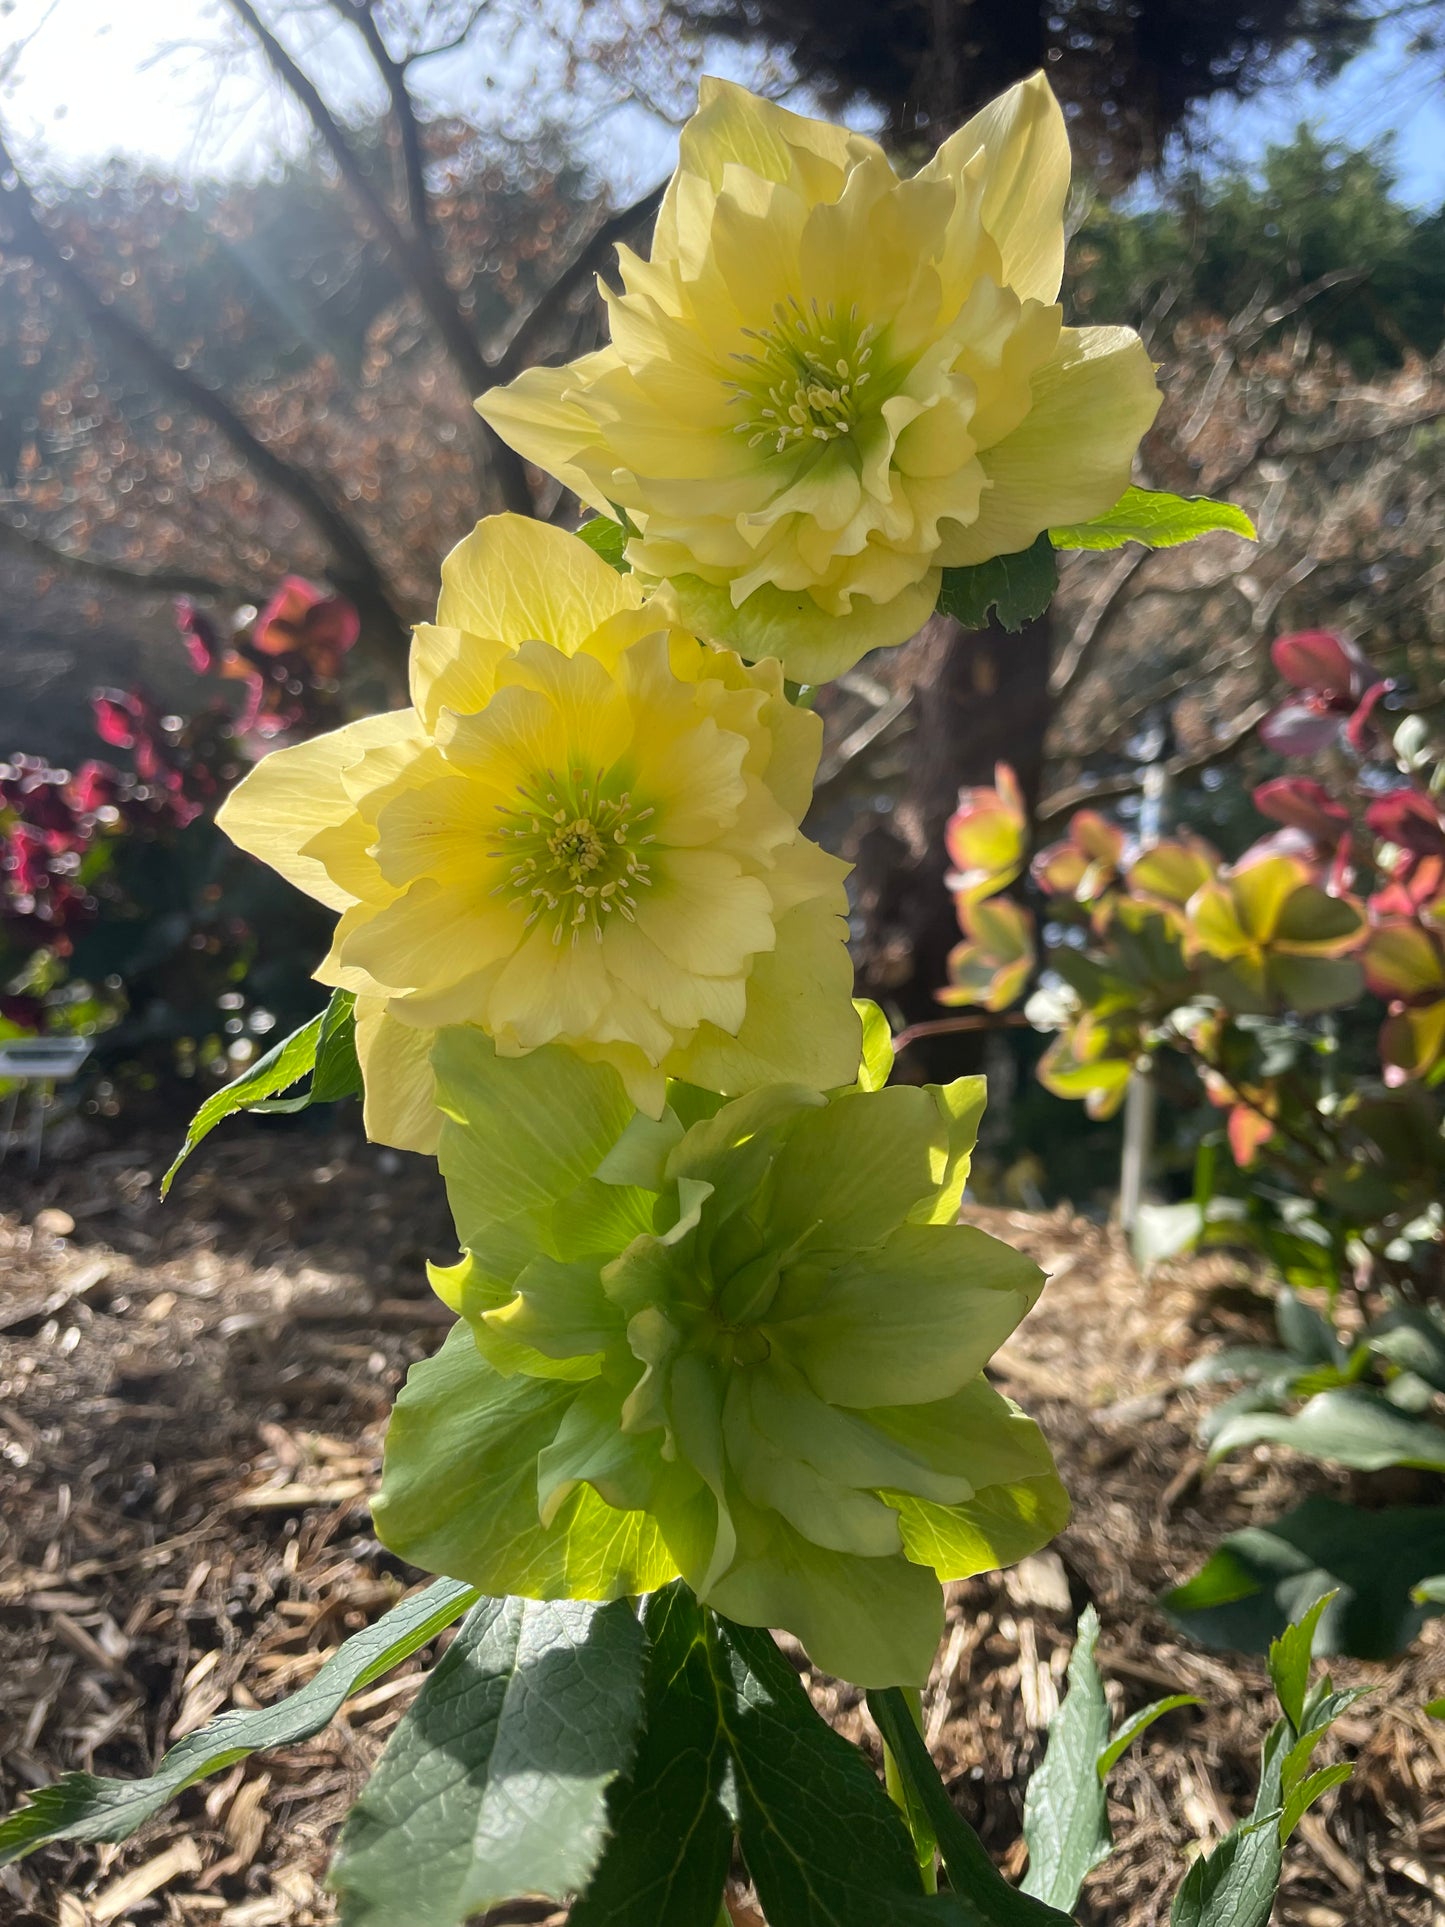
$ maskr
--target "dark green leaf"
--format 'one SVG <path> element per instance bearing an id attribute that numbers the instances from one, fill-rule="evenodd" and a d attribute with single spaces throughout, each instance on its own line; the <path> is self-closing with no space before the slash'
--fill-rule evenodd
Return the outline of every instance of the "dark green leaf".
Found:
<path id="1" fill-rule="evenodd" d="M 1278 1293 L 1276 1299 L 1276 1324 L 1282 1347 L 1301 1363 L 1337 1366 L 1343 1363 L 1343 1352 L 1328 1321 L 1293 1291 L 1286 1288 Z"/>
<path id="2" fill-rule="evenodd" d="M 327 1726 L 347 1697 L 391 1670 L 453 1622 L 477 1599 L 476 1590 L 451 1580 L 441 1580 L 397 1605 L 371 1626 L 351 1636 L 299 1692 L 261 1711 L 229 1711 L 173 1747 L 152 1777 L 133 1781 L 107 1780 L 76 1772 L 34 1793 L 29 1804 L 8 1815 L 0 1825 L 0 1865 L 13 1861 L 48 1841 L 66 1839 L 110 1841 L 124 1840 L 180 1791 L 260 1749 L 295 1744 Z"/>
<path id="3" fill-rule="evenodd" d="M 643 1622 L 650 1644 L 644 1692 L 643 1728 L 633 1769 L 612 1787 L 607 1798 L 611 1839 L 585 1893 L 571 1910 L 570 1927 L 710 1927 L 717 1917 L 732 1849 L 734 1823 L 722 1800 L 728 1765 L 728 1750 L 710 1664 L 706 1621 L 692 1594 L 679 1582 L 649 1599 Z"/>
<path id="4" fill-rule="evenodd" d="M 1247 1830 L 1236 1828 L 1207 1856 L 1193 1862 L 1176 1895 L 1170 1915 L 1171 1927 L 1264 1927 L 1270 1916 L 1281 1873 L 1282 1857 L 1277 1824 L 1270 1820 Z"/>
<path id="5" fill-rule="evenodd" d="M 1352 1762 L 1340 1762 L 1320 1769 L 1301 1780 L 1288 1797 L 1279 1825 L 1279 1835 L 1282 1843 L 1287 1843 L 1304 1814 L 1325 1792 L 1349 1779 L 1354 1771 Z"/>
<path id="6" fill-rule="evenodd" d="M 1445 1472 L 1445 1430 L 1399 1412 L 1379 1394 L 1360 1387 L 1348 1387 L 1317 1393 L 1296 1414 L 1240 1413 L 1216 1433 L 1210 1455 L 1212 1464 L 1232 1452 L 1257 1443 L 1281 1444 L 1323 1462 L 1363 1471 L 1376 1471 L 1398 1466 Z"/>
<path id="7" fill-rule="evenodd" d="M 714 1618 L 714 1670 L 734 1762 L 743 1853 L 771 1927 L 879 1927 L 880 1920 L 898 1918 L 910 1898 L 922 1901 L 922 1887 L 907 1827 L 862 1753 L 822 1721 L 797 1675 L 766 1632 L 739 1626 Z"/>
<path id="8" fill-rule="evenodd" d="M 1369 1348 L 1406 1372 L 1424 1380 L 1437 1391 L 1445 1391 L 1445 1321 L 1432 1309 L 1399 1304 L 1371 1325 L 1364 1337 Z"/>
<path id="9" fill-rule="evenodd" d="M 345 1827 L 330 1876 L 345 1927 L 452 1927 L 506 1898 L 533 1893 L 561 1900 L 587 1882 L 606 1839 L 606 1789 L 631 1763 L 642 1699 L 643 1641 L 641 1628 L 629 1603 L 541 1602 L 511 1598 L 478 1602 L 392 1736 Z"/>
<path id="10" fill-rule="evenodd" d="M 1004 630 L 1015 633 L 1046 610 L 1057 586 L 1058 576 L 1054 548 L 1047 535 L 1042 535 L 1026 550 L 968 567 L 944 569 L 937 609 L 971 631 L 987 628 L 992 609 Z"/>
<path id="11" fill-rule="evenodd" d="M 1161 1604 L 1186 1632 L 1210 1646 L 1261 1653 L 1286 1625 L 1328 1591 L 1337 1594 L 1323 1614 L 1314 1642 L 1318 1654 L 1341 1653 L 1364 1659 L 1387 1659 L 1408 1645 L 1429 1615 L 1425 1605 L 1411 1600 L 1411 1588 L 1445 1567 L 1445 1507 L 1397 1507 L 1365 1512 L 1333 1498 L 1317 1495 L 1268 1527 L 1250 1527 L 1226 1537 L 1198 1575 L 1165 1595 Z"/>
<path id="12" fill-rule="evenodd" d="M 1183 1707 L 1203 1704 L 1198 1695 L 1175 1693 L 1150 1703 L 1123 1722 L 1099 1757 L 1097 1769 L 1100 1780 L 1104 1781 L 1113 1767 L 1133 1743 L 1161 1717 Z"/>
<path id="13" fill-rule="evenodd" d="M 362 1077 L 355 1044 L 354 993 L 337 989 L 324 1013 L 310 1095 L 311 1103 L 332 1102 L 361 1094 Z"/>
<path id="14" fill-rule="evenodd" d="M 630 573 L 630 566 L 624 557 L 628 535 L 621 523 L 609 517 L 597 515 L 590 518 L 581 525 L 577 532 L 581 539 L 619 573 Z"/>
<path id="15" fill-rule="evenodd" d="M 900 1690 L 895 1688 L 868 1693 L 868 1707 L 886 1744 L 924 1805 L 934 1829 L 951 1886 L 992 1927 L 1072 1927 L 1069 1917 L 1041 1900 L 1009 1886 L 991 1860 L 974 1830 L 952 1804 Z"/>
<path id="16" fill-rule="evenodd" d="M 1280 1704 L 1296 1732 L 1303 1732 L 1305 1725 L 1304 1712 L 1315 1637 L 1319 1623 L 1334 1594 L 1326 1591 L 1271 1642 L 1268 1653 L 1268 1669 Z"/>
<path id="17" fill-rule="evenodd" d="M 1210 532 L 1225 531 L 1252 540 L 1258 539 L 1251 518 L 1236 505 L 1206 497 L 1188 497 L 1130 487 L 1113 508 L 1087 523 L 1049 530 L 1050 539 L 1057 549 L 1110 550 L 1133 540 L 1151 548 L 1166 548 L 1188 542 Z"/>
<path id="18" fill-rule="evenodd" d="M 1098 1615 L 1091 1605 L 1081 1615 L 1068 1670 L 1068 1693 L 1049 1726 L 1045 1757 L 1028 1782 L 1022 1827 L 1029 1849 L 1029 1863 L 1022 1890 L 1064 1911 L 1072 1910 L 1088 1873 L 1108 1856 L 1112 1846 L 1105 1791 L 1096 1765 L 1110 1740 L 1110 1717 L 1102 1679 L 1093 1658 L 1099 1631 Z"/>

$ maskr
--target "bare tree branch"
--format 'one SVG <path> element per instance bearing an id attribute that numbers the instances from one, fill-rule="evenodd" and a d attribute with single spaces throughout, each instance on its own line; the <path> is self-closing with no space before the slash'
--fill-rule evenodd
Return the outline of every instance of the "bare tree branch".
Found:
<path id="1" fill-rule="evenodd" d="M 411 233 L 403 230 L 314 83 L 268 26 L 250 0 L 226 0 L 230 8 L 255 37 L 270 66 L 301 105 L 379 240 L 408 272 L 421 305 L 435 327 L 460 379 L 474 397 L 494 379 L 472 326 L 463 313 L 426 231 Z M 477 415 L 474 428 L 507 509 L 531 515 L 533 504 L 522 459 Z"/>
<path id="2" fill-rule="evenodd" d="M 657 212 L 667 185 L 662 182 L 639 200 L 603 222 L 569 265 L 546 290 L 513 333 L 502 353 L 487 371 L 490 384 L 503 385 L 531 364 L 537 345 L 566 303 L 593 275 L 601 271 L 617 243 Z"/>
<path id="3" fill-rule="evenodd" d="M 1170 778 L 1174 779 L 1227 759 L 1239 750 L 1274 705 L 1268 700 L 1259 700 L 1247 707 L 1230 730 L 1201 750 L 1170 759 L 1165 767 Z M 1137 773 L 1128 772 L 1121 775 L 1077 783 L 1042 799 L 1036 815 L 1036 823 L 1041 826 L 1056 820 L 1087 804 L 1129 794 L 1140 788 Z"/>
<path id="4" fill-rule="evenodd" d="M 10 177 L 0 181 L 0 205 L 8 215 L 15 246 L 36 260 L 52 278 L 66 287 L 95 337 L 110 342 L 159 389 L 171 393 L 212 424 L 256 476 L 298 507 L 330 550 L 336 584 L 388 624 L 399 638 L 406 634 L 387 583 L 370 552 L 343 512 L 309 474 L 285 460 L 257 436 L 221 393 L 208 387 L 190 368 L 184 367 L 91 286 L 41 219 L 32 188 L 17 165 L 0 130 L 0 166 Z"/>
<path id="5" fill-rule="evenodd" d="M 1138 546 L 1124 551 L 1105 575 L 1075 627 L 1074 631 L 1051 671 L 1050 690 L 1056 700 L 1062 699 L 1087 671 L 1099 647 L 1126 604 L 1120 601 L 1124 588 L 1153 551 Z"/>
<path id="6" fill-rule="evenodd" d="M 391 55 L 369 0 L 328 0 L 333 9 L 359 32 L 387 89 L 400 143 L 409 220 L 415 234 L 429 238 L 432 231 L 431 207 L 425 179 L 425 159 L 420 126 L 407 82 L 405 62 Z"/>
<path id="7" fill-rule="evenodd" d="M 92 555 L 66 550 L 38 534 L 0 519 L 0 548 L 16 553 L 40 567 L 54 567 L 146 593 L 198 596 L 218 600 L 246 601 L 248 592 L 221 584 L 201 574 L 185 570 L 133 568 Z"/>

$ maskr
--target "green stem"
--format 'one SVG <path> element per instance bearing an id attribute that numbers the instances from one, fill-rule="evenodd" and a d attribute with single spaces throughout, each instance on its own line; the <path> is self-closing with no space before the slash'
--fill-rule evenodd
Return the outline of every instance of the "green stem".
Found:
<path id="1" fill-rule="evenodd" d="M 916 1797 L 891 1748 L 885 1740 L 883 1750 L 886 1789 L 903 1814 L 913 1841 L 924 1891 L 929 1894 L 937 1893 L 937 1841 L 933 1828 L 921 1803 Z M 915 1688 L 899 1689 L 917 1730 L 922 1733 L 922 1707 L 920 1690 Z"/>

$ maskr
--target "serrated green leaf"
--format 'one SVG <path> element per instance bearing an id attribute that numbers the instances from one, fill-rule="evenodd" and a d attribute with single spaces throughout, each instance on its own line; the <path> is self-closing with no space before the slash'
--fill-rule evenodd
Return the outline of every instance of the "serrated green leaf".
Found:
<path id="1" fill-rule="evenodd" d="M 1150 1703 L 1123 1722 L 1099 1757 L 1096 1765 L 1101 1784 L 1131 1745 L 1160 1718 L 1170 1712 L 1184 1707 L 1203 1703 L 1197 1694 L 1177 1693 Z"/>
<path id="2" fill-rule="evenodd" d="M 388 1742 L 371 1779 L 346 1822 L 328 1883 L 339 1894 L 342 1927 L 454 1927 L 503 1900 L 527 1893 L 563 1900 L 586 1883 L 604 1848 L 607 1788 L 631 1765 L 642 1702 L 643 1633 L 630 1604 L 510 1599 L 479 1601 Z"/>
<path id="3" fill-rule="evenodd" d="M 1093 1658 L 1100 1628 L 1097 1613 L 1091 1605 L 1081 1615 L 1068 1670 L 1068 1692 L 1050 1723 L 1044 1759 L 1031 1777 L 1025 1799 L 1023 1830 L 1029 1849 L 1029 1865 L 1022 1890 L 1066 1912 L 1074 1907 L 1087 1874 L 1107 1857 L 1112 1847 L 1105 1792 L 1096 1764 L 1110 1742 L 1110 1717 L 1102 1679 Z"/>
<path id="4" fill-rule="evenodd" d="M 180 1167 L 204 1138 L 227 1118 L 243 1110 L 261 1114 L 289 1114 L 308 1109 L 313 1103 L 335 1101 L 361 1093 L 362 1081 L 354 1043 L 354 993 L 336 989 L 323 1012 L 283 1040 L 236 1079 L 206 1100 L 192 1117 L 184 1143 L 162 1180 L 161 1196 L 164 1200 Z M 308 1072 L 313 1075 L 307 1089 L 294 1098 L 279 1098 L 278 1093 L 298 1083 Z"/>
<path id="5" fill-rule="evenodd" d="M 1445 1720 L 1445 1695 L 1425 1704 L 1423 1711 L 1429 1717 Z"/>
<path id="6" fill-rule="evenodd" d="M 1333 1590 L 1322 1594 L 1299 1618 L 1295 1620 L 1270 1644 L 1267 1663 L 1277 1696 L 1286 1716 L 1297 1733 L 1304 1730 L 1304 1710 L 1316 1630 L 1325 1611 L 1336 1595 Z"/>
<path id="7" fill-rule="evenodd" d="M 297 1693 L 263 1710 L 227 1712 L 173 1746 L 154 1775 L 134 1781 L 103 1779 L 84 1773 L 71 1774 L 33 1794 L 29 1803 L 0 1821 L 0 1866 L 16 1860 L 46 1842 L 69 1839 L 112 1842 L 125 1839 L 182 1790 L 261 1749 L 294 1744 L 325 1728 L 348 1697 L 394 1668 L 461 1616 L 477 1600 L 476 1590 L 445 1578 L 398 1604 L 372 1625 L 351 1636 Z"/>
<path id="8" fill-rule="evenodd" d="M 1112 550 L 1132 541 L 1153 548 L 1165 548 L 1187 543 L 1207 533 L 1225 531 L 1255 541 L 1258 534 L 1250 517 L 1236 505 L 1203 496 L 1191 497 L 1130 487 L 1112 509 L 1089 522 L 1050 530 L 1048 536 L 1056 549 Z"/>
<path id="9" fill-rule="evenodd" d="M 1258 1443 L 1283 1445 L 1320 1461 L 1362 1471 L 1377 1471 L 1396 1466 L 1445 1472 L 1445 1430 L 1399 1412 L 1378 1394 L 1356 1386 L 1320 1392 L 1292 1416 L 1266 1412 L 1240 1413 L 1219 1431 L 1211 1444 L 1211 1465 L 1230 1453 Z"/>
<path id="10" fill-rule="evenodd" d="M 935 1832 L 951 1886 L 990 1927 L 1074 1927 L 1068 1916 L 1040 1899 L 1009 1886 L 991 1860 L 976 1833 L 951 1802 L 900 1688 L 869 1691 L 868 1708 L 887 1746 L 923 1804 Z"/>
<path id="11" fill-rule="evenodd" d="M 360 1094 L 362 1090 L 362 1076 L 355 1044 L 354 992 L 335 990 L 324 1014 L 309 1099 L 313 1103 L 332 1102 Z"/>
<path id="12" fill-rule="evenodd" d="M 179 1169 L 195 1149 L 222 1121 L 240 1111 L 255 1107 L 293 1085 L 313 1070 L 325 1015 L 324 1011 L 272 1048 L 252 1066 L 201 1105 L 189 1123 L 183 1144 L 161 1181 L 160 1194 L 164 1200 Z"/>
<path id="13" fill-rule="evenodd" d="M 1283 1864 L 1277 1826 L 1267 1824 L 1231 1831 L 1212 1853 L 1193 1862 L 1176 1894 L 1170 1916 L 1171 1927 L 1265 1927 L 1271 1914 Z"/>
<path id="14" fill-rule="evenodd" d="M 611 1839 L 589 1884 L 569 1915 L 570 1927 L 704 1927 L 716 1920 L 732 1849 L 735 1821 L 722 1802 L 730 1758 L 709 1656 L 707 1620 L 690 1591 L 679 1582 L 650 1597 L 643 1620 L 650 1646 L 645 1679 L 643 1724 L 635 1763 L 627 1776 L 614 1784 L 607 1797 Z"/>
<path id="15" fill-rule="evenodd" d="M 1371 1660 L 1389 1658 L 1412 1641 L 1431 1608 L 1411 1600 L 1411 1587 L 1445 1568 L 1445 1507 L 1391 1507 L 1368 1512 L 1319 1494 L 1268 1526 L 1246 1528 L 1227 1537 L 1196 1576 L 1163 1596 L 1162 1606 L 1183 1630 L 1211 1647 L 1263 1652 L 1271 1639 L 1326 1591 L 1337 1595 L 1321 1618 L 1315 1641 L 1319 1654 L 1340 1653 Z"/>
<path id="16" fill-rule="evenodd" d="M 922 1900 L 922 1888 L 908 1830 L 865 1757 L 820 1718 L 794 1670 L 783 1658 L 769 1634 L 713 1617 L 713 1665 L 735 1768 L 742 1849 L 767 1919 L 778 1927 L 876 1927 L 912 1899 Z"/>
<path id="17" fill-rule="evenodd" d="M 596 515 L 583 522 L 576 532 L 582 541 L 619 573 L 630 573 L 630 565 L 624 556 L 628 535 L 621 523 L 606 516 Z"/>
<path id="18" fill-rule="evenodd" d="M 1354 1771 L 1353 1762 L 1339 1762 L 1318 1770 L 1301 1781 L 1288 1798 L 1279 1825 L 1281 1843 L 1287 1843 L 1304 1814 L 1329 1789 L 1348 1780 Z"/>
<path id="19" fill-rule="evenodd" d="M 944 568 L 937 609 L 971 631 L 987 628 L 993 609 L 1001 626 L 1012 634 L 1046 611 L 1057 587 L 1058 577 L 1054 547 L 1047 535 L 1041 535 L 1028 549 L 969 567 Z"/>

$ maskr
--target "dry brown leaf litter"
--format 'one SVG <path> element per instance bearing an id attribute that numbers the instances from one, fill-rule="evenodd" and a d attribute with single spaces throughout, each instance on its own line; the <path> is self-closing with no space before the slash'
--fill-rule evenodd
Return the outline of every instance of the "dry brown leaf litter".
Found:
<path id="1" fill-rule="evenodd" d="M 423 1291 L 423 1259 L 447 1254 L 448 1218 L 434 1171 L 339 1135 L 246 1126 L 205 1149 L 167 1207 L 156 1201 L 164 1145 L 88 1157 L 30 1180 L 0 1172 L 0 1778 L 5 1804 L 66 1769 L 143 1774 L 174 1741 L 225 1707 L 266 1704 L 305 1681 L 345 1636 L 387 1607 L 411 1578 L 372 1538 L 367 1510 L 387 1410 L 408 1364 L 436 1344 L 445 1317 Z M 1011 1573 L 957 1587 L 925 1711 L 928 1735 L 958 1801 L 1012 1876 L 1021 1872 L 1021 1794 L 1061 1691 L 1077 1611 L 1092 1598 L 1104 1622 L 1099 1658 L 1120 1715 L 1169 1690 L 1199 1692 L 1207 1709 L 1169 1715 L 1114 1773 L 1112 1807 L 1118 1854 L 1091 1878 L 1079 1916 L 1090 1927 L 1161 1924 L 1194 1842 L 1219 1838 L 1249 1801 L 1270 1704 L 1260 1663 L 1194 1648 L 1152 1606 L 1160 1589 L 1195 1569 L 1220 1534 L 1343 1482 L 1278 1454 L 1204 1473 L 1191 1437 L 1198 1396 L 1177 1389 L 1181 1366 L 1211 1339 L 1262 1336 L 1263 1303 L 1227 1260 L 1176 1268 L 1143 1285 L 1109 1233 L 1070 1215 L 978 1211 L 978 1222 L 1030 1252 L 1053 1276 L 1038 1308 L 999 1356 L 998 1381 L 1045 1425 L 1075 1501 L 1075 1519 L 1054 1547 Z M 421 1658 L 359 1695 L 316 1740 L 247 1761 L 188 1793 L 137 1840 L 118 1847 L 53 1847 L 0 1874 L 2 1927 L 101 1927 L 111 1922 L 317 1927 L 334 1916 L 320 1885 L 334 1829 L 421 1679 Z M 1378 1689 L 1335 1730 L 1359 1762 L 1354 1782 L 1307 1819 L 1291 1848 L 1276 1919 L 1293 1927 L 1445 1927 L 1445 1727 L 1419 1711 L 1443 1686 L 1445 1639 L 1438 1624 L 1393 1668 L 1337 1664 L 1336 1675 Z M 814 1694 L 845 1731 L 874 1743 L 854 1692 L 814 1679 Z M 507 1921 L 548 1917 L 536 1907 L 508 1912 Z"/>

